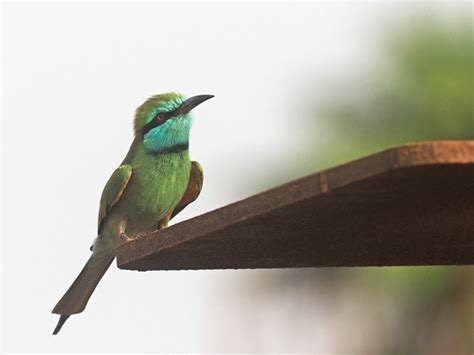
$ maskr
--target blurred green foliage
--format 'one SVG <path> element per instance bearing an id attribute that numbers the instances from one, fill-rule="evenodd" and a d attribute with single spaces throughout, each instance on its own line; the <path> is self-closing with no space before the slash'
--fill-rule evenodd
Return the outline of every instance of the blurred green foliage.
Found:
<path id="1" fill-rule="evenodd" d="M 474 135 L 474 102 L 473 98 L 474 62 L 474 52 L 472 32 L 473 26 L 471 21 L 454 24 L 447 24 L 431 20 L 404 29 L 396 34 L 392 33 L 383 40 L 382 55 L 386 64 L 372 77 L 367 78 L 368 86 L 361 92 L 348 92 L 342 89 L 338 92 L 337 96 L 327 100 L 320 116 L 325 118 L 322 123 L 333 138 L 324 151 L 324 158 L 320 153 L 316 158 L 316 168 L 338 164 L 395 145 L 425 140 L 473 139 Z"/>
<path id="2" fill-rule="evenodd" d="M 442 266 L 428 266 L 424 267 L 400 267 L 374 268 L 354 269 L 355 273 L 354 277 L 359 281 L 382 289 L 389 295 L 397 295 L 397 297 L 403 297 L 405 293 L 409 297 L 430 298 L 442 294 L 446 288 L 453 287 L 456 279 L 451 277 L 458 269 Z"/>

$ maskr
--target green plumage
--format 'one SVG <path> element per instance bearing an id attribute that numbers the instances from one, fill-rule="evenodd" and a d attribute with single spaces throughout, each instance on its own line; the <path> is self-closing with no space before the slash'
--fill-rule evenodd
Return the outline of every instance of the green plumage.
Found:
<path id="1" fill-rule="evenodd" d="M 192 118 L 189 110 L 213 96 L 201 95 L 186 100 L 181 94 L 169 93 L 152 97 L 137 109 L 134 126 L 135 138 L 123 163 L 114 171 L 104 188 L 100 202 L 98 224 L 98 235 L 93 245 L 92 255 L 77 278 L 53 310 L 53 313 L 62 315 L 53 334 L 57 333 L 70 315 L 83 311 L 93 291 L 115 256 L 117 247 L 121 244 L 167 226 L 169 219 L 198 197 L 202 186 L 202 169 L 198 163 L 190 161 L 188 148 L 189 142 L 189 134 Z"/>
<path id="2" fill-rule="evenodd" d="M 167 214 L 171 213 L 180 201 L 184 194 L 188 184 L 191 166 L 188 149 L 178 152 L 153 155 L 146 152 L 143 146 L 139 145 L 127 158 L 119 169 L 120 173 L 112 175 L 104 190 L 104 195 L 110 190 L 106 200 L 113 200 L 120 189 L 127 173 L 122 173 L 123 169 L 131 172 L 127 185 L 120 199 L 111 211 L 102 227 L 101 235 L 121 233 L 117 229 L 124 220 L 124 232 L 127 236 L 133 236 L 150 233 L 155 230 L 157 225 Z M 113 188 L 107 189 L 110 184 Z"/>

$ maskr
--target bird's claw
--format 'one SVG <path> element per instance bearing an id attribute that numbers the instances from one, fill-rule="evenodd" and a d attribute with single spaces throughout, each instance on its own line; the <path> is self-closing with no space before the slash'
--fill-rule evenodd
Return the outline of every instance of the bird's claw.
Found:
<path id="1" fill-rule="evenodd" d="M 124 233 L 122 232 L 120 235 L 120 239 L 125 243 L 129 242 L 133 240 L 134 239 L 129 237 Z"/>

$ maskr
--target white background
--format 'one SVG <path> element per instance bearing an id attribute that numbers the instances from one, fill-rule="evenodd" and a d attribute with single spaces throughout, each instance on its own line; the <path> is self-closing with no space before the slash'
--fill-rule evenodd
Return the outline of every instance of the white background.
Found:
<path id="1" fill-rule="evenodd" d="M 349 329 L 343 324 L 331 324 L 331 314 L 307 299 L 315 295 L 299 295 L 287 290 L 275 290 L 275 298 L 261 299 L 257 293 L 269 286 L 259 280 L 268 273 L 286 273 L 280 270 L 240 271 L 158 272 L 138 273 L 118 270 L 114 263 L 95 292 L 85 312 L 69 319 L 59 336 L 50 335 L 58 319 L 49 312 L 81 269 L 89 254 L 89 245 L 95 236 L 98 201 L 104 184 L 126 153 L 132 138 L 132 120 L 135 108 L 150 95 L 174 90 L 188 95 L 215 94 L 215 98 L 196 108 L 191 141 L 191 157 L 201 162 L 205 171 L 205 184 L 200 198 L 177 218 L 178 222 L 258 192 L 256 186 L 267 188 L 302 175 L 302 171 L 292 172 L 288 161 L 300 159 L 306 146 L 301 139 L 308 127 L 297 118 L 308 113 L 301 103 L 311 97 L 317 102 L 333 75 L 344 76 L 377 64 L 376 36 L 402 19 L 407 21 L 446 10 L 449 6 L 422 4 L 328 3 L 278 4 L 156 3 L 8 4 L 3 5 L 3 110 L 2 114 L 3 182 L 3 305 L 3 351 L 30 352 L 265 351 L 323 351 L 341 349 L 337 336 L 329 331 L 335 327 L 348 336 L 348 346 L 357 346 L 356 335 L 363 336 L 361 329 Z M 295 303 L 312 305 L 306 318 L 290 324 L 284 309 Z M 325 139 L 324 131 L 312 128 L 312 139 L 317 142 Z"/>

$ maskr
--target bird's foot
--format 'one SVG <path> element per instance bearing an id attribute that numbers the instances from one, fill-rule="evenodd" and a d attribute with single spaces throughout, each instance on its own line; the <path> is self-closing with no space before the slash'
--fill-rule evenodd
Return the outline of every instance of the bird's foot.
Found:
<path id="1" fill-rule="evenodd" d="M 155 224 L 153 229 L 154 229 L 155 232 L 166 228 L 168 227 L 168 224 L 171 218 L 172 213 L 170 213 L 167 215 L 161 220 L 156 224 Z"/>
<path id="2" fill-rule="evenodd" d="M 120 235 L 120 239 L 125 243 L 129 242 L 135 239 L 133 238 L 131 238 L 127 236 L 123 231 Z"/>

